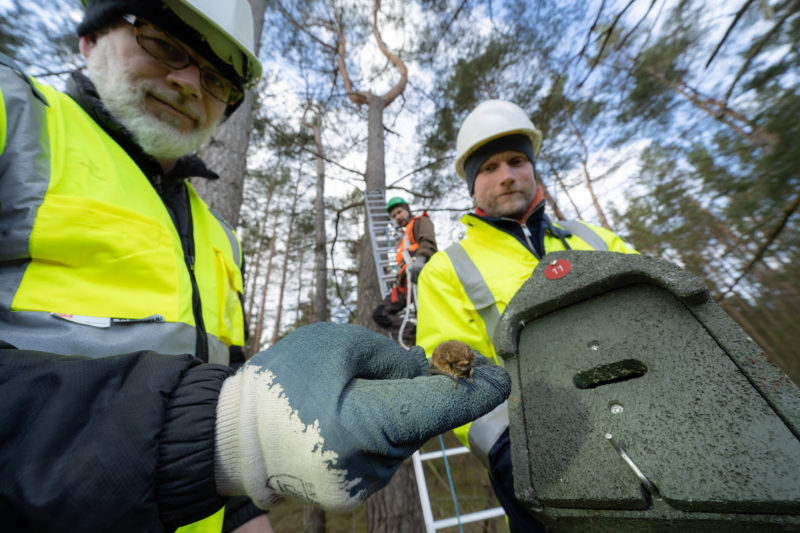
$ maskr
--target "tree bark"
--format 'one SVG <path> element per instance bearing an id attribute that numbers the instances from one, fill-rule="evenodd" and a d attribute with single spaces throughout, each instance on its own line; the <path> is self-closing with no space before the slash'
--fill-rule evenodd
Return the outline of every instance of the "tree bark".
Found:
<path id="1" fill-rule="evenodd" d="M 326 515 L 324 510 L 314 506 L 308 505 L 303 507 L 303 533 L 325 533 L 326 529 Z"/>
<path id="2" fill-rule="evenodd" d="M 365 215 L 364 222 L 364 233 L 362 237 L 362 244 L 359 248 L 360 252 L 357 298 L 356 322 L 375 331 L 381 331 L 377 324 L 372 320 L 372 312 L 382 299 L 377 278 L 376 268 L 372 246 L 369 236 L 369 224 Z M 385 185 L 384 135 L 383 120 L 384 101 L 383 97 L 369 93 L 367 98 L 368 106 L 368 141 L 366 175 L 366 190 L 383 190 Z"/>
<path id="3" fill-rule="evenodd" d="M 300 265 L 297 269 L 297 296 L 295 310 L 295 317 L 294 321 L 295 327 L 299 326 L 301 315 L 302 297 L 304 286 L 303 268 L 305 255 L 306 246 L 302 242 L 298 248 L 298 252 L 297 265 Z"/>
<path id="4" fill-rule="evenodd" d="M 313 300 L 313 312 L 311 318 L 312 322 L 319 322 L 328 320 L 329 316 L 327 294 L 327 260 L 326 249 L 325 206 L 324 200 L 325 188 L 325 174 L 324 155 L 321 134 L 321 115 L 317 113 L 311 126 L 314 134 L 316 153 L 316 182 L 315 207 L 315 220 L 314 224 L 315 230 L 314 263 L 315 285 Z"/>
<path id="5" fill-rule="evenodd" d="M 424 530 L 424 524 L 421 514 L 421 506 L 413 466 L 410 461 L 405 461 L 394 475 L 388 486 L 368 499 L 366 509 L 367 531 L 371 533 L 418 533 Z"/>
<path id="6" fill-rule="evenodd" d="M 327 267 L 325 215 L 324 195 L 325 191 L 325 169 L 324 150 L 321 137 L 322 123 L 321 113 L 317 111 L 312 122 L 303 121 L 304 125 L 312 129 L 314 135 L 316 168 L 314 228 L 315 239 L 314 250 L 314 266 L 313 295 L 309 317 L 311 323 L 327 321 L 329 317 L 327 293 Z M 326 514 L 324 510 L 316 506 L 308 505 L 303 507 L 303 533 L 325 533 L 326 527 Z"/>

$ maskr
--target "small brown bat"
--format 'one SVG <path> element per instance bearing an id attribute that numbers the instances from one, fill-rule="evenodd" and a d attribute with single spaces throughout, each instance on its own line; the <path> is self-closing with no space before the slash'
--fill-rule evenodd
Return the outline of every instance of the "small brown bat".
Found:
<path id="1" fill-rule="evenodd" d="M 441 343 L 436 347 L 430 359 L 430 365 L 427 370 L 427 375 L 445 375 L 451 377 L 455 382 L 456 389 L 460 379 L 472 378 L 474 383 L 473 370 L 473 365 L 475 354 L 473 350 L 465 343 L 455 340 L 451 340 Z"/>

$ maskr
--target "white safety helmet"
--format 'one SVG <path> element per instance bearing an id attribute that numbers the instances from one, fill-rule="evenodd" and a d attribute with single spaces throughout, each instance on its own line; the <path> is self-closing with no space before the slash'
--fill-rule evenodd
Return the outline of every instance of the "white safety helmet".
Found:
<path id="1" fill-rule="evenodd" d="M 457 136 L 455 165 L 457 172 L 461 179 L 466 180 L 465 169 L 465 160 L 480 147 L 498 138 L 514 134 L 523 134 L 530 138 L 534 155 L 538 154 L 542 139 L 542 134 L 533 124 L 523 109 L 511 102 L 499 100 L 486 100 L 469 113 L 462 125 Z"/>
<path id="2" fill-rule="evenodd" d="M 252 9 L 248 0 L 160 0 L 180 19 L 204 37 L 213 52 L 221 59 L 232 66 L 235 71 L 242 79 L 246 87 L 251 87 L 257 83 L 261 75 L 262 67 L 255 53 L 254 26 Z M 91 0 L 81 0 L 85 9 Z"/>

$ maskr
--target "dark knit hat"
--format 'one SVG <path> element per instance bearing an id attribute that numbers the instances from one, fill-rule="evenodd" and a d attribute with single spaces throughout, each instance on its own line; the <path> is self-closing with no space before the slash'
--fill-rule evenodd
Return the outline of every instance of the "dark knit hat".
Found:
<path id="1" fill-rule="evenodd" d="M 481 165 L 489 158 L 498 153 L 506 151 L 514 151 L 524 153 L 533 164 L 534 160 L 533 146 L 530 139 L 527 135 L 521 134 L 512 134 L 495 139 L 482 146 L 469 155 L 465 161 L 464 166 L 464 170 L 466 181 L 470 195 L 474 194 L 474 185 L 476 177 Z"/>
<path id="2" fill-rule="evenodd" d="M 164 30 L 184 43 L 199 55 L 208 61 L 243 93 L 243 80 L 229 63 L 224 61 L 215 54 L 204 37 L 183 21 L 161 0 L 91 0 L 85 9 L 84 18 L 77 29 L 78 36 L 83 36 L 100 31 L 119 21 L 125 15 L 129 14 L 146 20 Z M 238 106 L 240 102 L 233 106 L 227 106 L 226 115 L 230 115 Z"/>

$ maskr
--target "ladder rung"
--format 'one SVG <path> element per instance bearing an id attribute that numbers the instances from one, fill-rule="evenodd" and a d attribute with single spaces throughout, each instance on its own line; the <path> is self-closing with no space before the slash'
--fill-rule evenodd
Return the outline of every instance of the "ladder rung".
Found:
<path id="1" fill-rule="evenodd" d="M 433 523 L 434 529 L 436 530 L 456 526 L 460 523 L 462 524 L 486 520 L 497 517 L 504 516 L 505 513 L 502 507 L 498 507 L 463 515 L 458 518 L 455 517 L 438 520 Z"/>
<path id="2" fill-rule="evenodd" d="M 424 461 L 428 460 L 441 458 L 444 456 L 458 455 L 466 453 L 469 453 L 469 449 L 464 446 L 459 447 L 447 449 L 443 451 L 439 450 L 439 451 L 420 453 L 420 460 Z"/>

